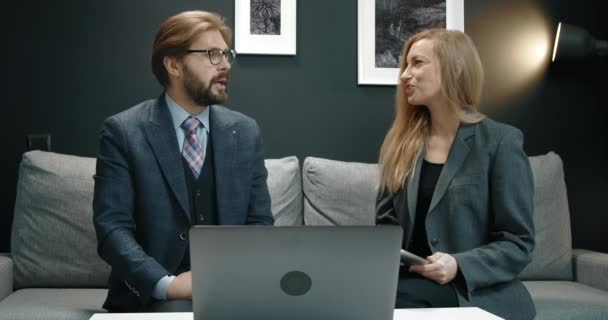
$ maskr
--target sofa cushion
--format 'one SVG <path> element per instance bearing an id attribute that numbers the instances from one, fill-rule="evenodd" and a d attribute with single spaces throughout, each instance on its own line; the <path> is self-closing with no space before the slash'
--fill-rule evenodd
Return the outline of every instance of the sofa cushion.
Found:
<path id="1" fill-rule="evenodd" d="M 99 258 L 96 249 L 96 238 L 92 222 L 92 200 L 94 180 L 95 159 L 37 151 L 33 151 L 24 154 L 20 167 L 11 240 L 11 250 L 14 266 L 15 289 L 27 287 L 106 287 L 110 267 Z"/>
<path id="2" fill-rule="evenodd" d="M 537 313 L 535 320 L 573 320 L 583 319 L 588 320 L 599 319 L 608 319 L 608 292 L 596 289 L 579 283 L 567 281 L 523 281 L 533 299 Z"/>
<path id="3" fill-rule="evenodd" d="M 267 183 L 271 199 L 272 206 L 271 209 L 277 226 L 285 226 L 302 225 L 302 186 L 300 169 L 298 160 L 295 156 L 278 159 L 271 159 L 265 160 L 265 164 L 268 171 Z"/>
<path id="4" fill-rule="evenodd" d="M 303 164 L 304 221 L 306 225 L 375 225 L 375 204 L 379 174 L 376 164 L 368 164 L 336 161 L 311 157 L 307 157 Z"/>
<path id="5" fill-rule="evenodd" d="M 95 313 L 102 313 L 107 312 L 101 307 L 106 297 L 107 293 L 107 289 L 22 289 L 15 292 L 5 299 L 0 302 L 0 319 L 25 320 L 77 320 L 88 319 Z"/>
<path id="6" fill-rule="evenodd" d="M 573 280 L 572 265 L 572 251 L 570 225 L 570 216 L 568 206 L 566 187 L 564 177 L 563 165 L 560 157 L 551 151 L 548 154 L 529 158 L 534 177 L 535 192 L 534 203 L 534 217 L 536 246 L 532 254 L 532 261 L 523 271 L 520 275 L 520 279 L 533 280 Z"/>

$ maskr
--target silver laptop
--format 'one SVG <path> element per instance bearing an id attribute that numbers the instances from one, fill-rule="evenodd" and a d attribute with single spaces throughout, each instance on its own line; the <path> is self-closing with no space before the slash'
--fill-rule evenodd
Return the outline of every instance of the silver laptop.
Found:
<path id="1" fill-rule="evenodd" d="M 312 227 L 196 226 L 190 229 L 190 246 L 193 289 L 193 308 L 195 320 L 218 319 L 306 319 L 393 320 L 399 266 L 402 231 L 400 226 Z"/>

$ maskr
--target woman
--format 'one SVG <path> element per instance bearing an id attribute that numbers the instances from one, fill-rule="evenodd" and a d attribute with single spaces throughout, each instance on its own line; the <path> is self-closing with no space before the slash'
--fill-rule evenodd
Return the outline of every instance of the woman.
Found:
<path id="1" fill-rule="evenodd" d="M 529 293 L 517 277 L 530 260 L 530 254 L 534 246 L 533 214 L 533 177 L 527 157 L 523 150 L 523 135 L 518 129 L 489 119 L 477 111 L 483 83 L 483 69 L 473 42 L 463 32 L 434 29 L 415 34 L 404 46 L 396 97 L 396 117 L 380 151 L 381 182 L 376 208 L 377 224 L 400 224 L 404 231 L 402 248 L 427 259 L 430 263 L 403 267 L 400 271 L 396 307 L 442 307 L 477 306 L 507 319 L 532 319 L 536 312 Z"/>

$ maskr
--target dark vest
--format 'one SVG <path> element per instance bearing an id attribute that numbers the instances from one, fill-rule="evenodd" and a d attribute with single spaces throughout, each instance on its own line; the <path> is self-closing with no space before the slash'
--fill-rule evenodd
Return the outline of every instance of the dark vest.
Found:
<path id="1" fill-rule="evenodd" d="M 185 173 L 191 211 L 191 221 L 193 225 L 217 225 L 217 203 L 215 179 L 215 171 L 213 149 L 210 134 L 209 136 L 206 151 L 205 151 L 203 167 L 197 180 L 195 177 L 185 159 L 182 157 Z"/>
<path id="2" fill-rule="evenodd" d="M 184 168 L 191 212 L 190 213 L 191 221 L 192 225 L 218 225 L 217 208 L 217 203 L 215 177 L 215 169 L 211 134 L 209 134 L 204 159 L 203 167 L 197 180 L 185 160 L 182 156 L 183 169 Z M 189 248 L 187 248 L 179 268 L 176 275 L 185 271 L 190 271 L 190 263 Z"/>

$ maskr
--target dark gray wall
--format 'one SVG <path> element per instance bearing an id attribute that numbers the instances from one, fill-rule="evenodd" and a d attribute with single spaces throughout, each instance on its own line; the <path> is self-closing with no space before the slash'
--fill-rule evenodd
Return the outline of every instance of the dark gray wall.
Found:
<path id="1" fill-rule="evenodd" d="M 96 155 L 98 129 L 103 119 L 143 100 L 158 96 L 162 91 L 150 72 L 149 53 L 154 34 L 165 18 L 182 10 L 204 9 L 221 13 L 233 23 L 234 1 L 124 1 L 120 0 L 98 1 L 63 0 L 25 3 L 6 9 L 3 26 L 6 31 L 2 53 L 4 70 L 2 119 L 3 155 L 0 159 L 0 251 L 8 251 L 18 163 L 24 150 L 25 135 L 31 133 L 52 133 L 53 151 L 91 157 Z M 302 160 L 308 155 L 348 161 L 375 162 L 384 136 L 392 120 L 394 87 L 357 86 L 357 16 L 356 1 L 299 0 L 297 10 L 297 56 L 239 56 L 233 70 L 229 106 L 257 119 L 263 131 L 267 158 L 295 155 Z M 606 101 L 599 94 L 604 90 L 603 77 L 608 69 L 606 59 L 593 59 L 577 63 L 550 65 L 537 89 L 488 106 L 490 117 L 522 128 L 526 137 L 526 150 L 530 156 L 554 150 L 563 157 L 569 194 L 575 246 L 608 252 L 608 243 L 601 237 L 608 221 L 602 200 L 608 194 L 607 161 Z M 601 15 L 600 0 L 560 1 L 537 1 L 552 23 L 561 19 L 584 27 L 596 35 L 608 38 L 608 28 Z M 466 30 L 473 37 L 489 30 L 500 42 L 502 29 L 481 21 L 495 5 L 506 1 L 466 0 L 465 11 Z M 492 45 L 491 41 L 478 44 L 484 61 L 490 59 L 481 48 Z"/>

